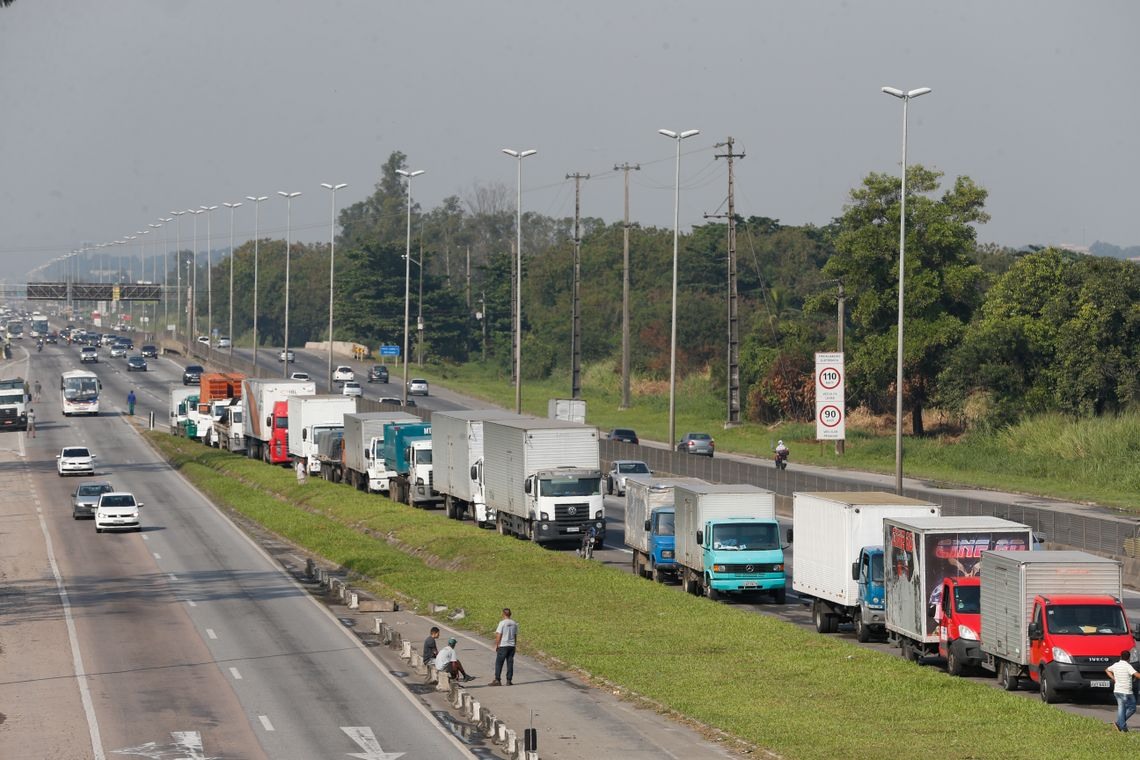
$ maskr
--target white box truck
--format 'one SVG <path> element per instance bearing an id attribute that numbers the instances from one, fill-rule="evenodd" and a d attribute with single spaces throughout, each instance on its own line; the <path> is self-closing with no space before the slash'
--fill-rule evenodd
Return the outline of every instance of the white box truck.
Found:
<path id="1" fill-rule="evenodd" d="M 795 541 L 795 558 L 792 587 L 801 597 L 812 600 L 813 623 L 819 633 L 835 633 L 840 623 L 853 623 L 857 639 L 862 642 L 885 633 L 885 610 L 883 580 L 883 522 L 885 518 L 936 517 L 941 515 L 941 507 L 929 502 L 883 492 L 797 492 L 793 494 L 793 534 Z"/>
<path id="2" fill-rule="evenodd" d="M 495 522 L 495 513 L 486 506 L 484 475 L 484 422 L 489 419 L 525 419 L 520 415 L 501 409 L 437 411 L 432 414 L 432 452 L 435 489 L 443 496 L 446 515 L 453 519 L 462 519 L 469 514 L 480 528 Z"/>
<path id="3" fill-rule="evenodd" d="M 290 396 L 287 401 L 289 434 L 288 439 L 288 450 L 295 467 L 301 462 L 308 473 L 315 475 L 321 473 L 321 464 L 317 454 L 317 434 L 323 430 L 342 429 L 344 415 L 356 412 L 356 398 L 339 395 L 313 395 L 311 396 Z"/>
<path id="4" fill-rule="evenodd" d="M 1130 651 L 1130 660 L 1137 660 L 1135 632 L 1122 605 L 1122 566 L 1119 561 L 1078 551 L 987 551 L 982 555 L 980 601 L 982 666 L 997 673 L 1001 685 L 1008 690 L 1018 689 L 1021 676 L 1036 682 L 1044 702 L 1057 702 L 1065 692 L 1088 691 L 1111 692 L 1113 683 L 1104 670 L 1119 659 L 1122 652 Z"/>
<path id="5" fill-rule="evenodd" d="M 961 579 L 963 584 L 977 584 L 982 552 L 989 550 L 1029 551 L 1033 534 L 1028 526 L 991 516 L 932 517 L 888 518 L 883 521 L 884 575 L 887 632 L 889 640 L 899 646 L 904 657 L 917 662 L 921 657 L 938 655 L 942 620 L 941 595 L 947 580 Z"/>
<path id="6" fill-rule="evenodd" d="M 724 593 L 735 594 L 761 592 L 770 594 L 779 605 L 785 603 L 786 589 L 783 546 L 775 511 L 775 496 L 773 492 L 748 484 L 693 484 L 674 486 L 674 504 L 676 524 L 676 559 L 683 588 L 689 593 L 703 594 L 714 600 Z"/>
<path id="7" fill-rule="evenodd" d="M 311 396 L 315 394 L 315 382 L 310 381 L 287 379 L 245 378 L 242 382 L 241 404 L 247 457 L 275 464 L 291 464 L 288 446 L 288 412 L 287 399 L 292 396 Z"/>
<path id="8" fill-rule="evenodd" d="M 577 540 L 592 527 L 596 530 L 595 546 L 602 546 L 605 534 L 605 522 L 597 428 L 564 421 L 525 418 L 484 420 L 484 473 L 487 507 L 496 511 L 496 524 L 500 533 L 520 536 L 538 542 Z"/>
<path id="9" fill-rule="evenodd" d="M 383 456 L 384 426 L 392 422 L 402 422 L 413 423 L 422 421 L 419 417 L 402 412 L 345 413 L 343 446 L 344 464 L 344 480 L 359 490 L 388 493 L 389 487 L 389 476 Z"/>
<path id="10" fill-rule="evenodd" d="M 675 529 L 674 488 L 678 485 L 700 485 L 705 483 L 702 479 L 687 477 L 662 477 L 649 475 L 630 475 L 626 477 L 625 543 L 632 553 L 633 574 L 660 582 L 676 575 L 675 548 Z"/>

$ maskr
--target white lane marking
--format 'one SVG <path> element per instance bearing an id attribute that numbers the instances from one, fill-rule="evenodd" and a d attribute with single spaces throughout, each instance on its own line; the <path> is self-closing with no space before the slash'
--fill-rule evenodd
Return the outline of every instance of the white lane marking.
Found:
<path id="1" fill-rule="evenodd" d="M 191 607 L 195 607 L 197 606 L 195 601 L 191 600 L 186 600 L 187 605 Z"/>
<path id="2" fill-rule="evenodd" d="M 144 533 L 141 538 L 145 541 L 149 541 L 149 537 L 148 535 Z"/>
<path id="3" fill-rule="evenodd" d="M 173 573 L 169 573 L 168 576 L 172 581 L 176 581 L 178 580 L 177 575 Z"/>
<path id="4" fill-rule="evenodd" d="M 77 634 L 67 591 L 62 582 L 62 578 L 54 554 L 53 545 L 45 520 L 41 514 L 39 521 L 45 540 L 47 556 L 54 576 L 65 617 L 72 654 L 74 668 L 85 715 L 89 728 L 89 733 L 92 744 L 94 760 L 105 760 L 100 732 L 79 647 Z"/>
<path id="5" fill-rule="evenodd" d="M 157 560 L 161 560 L 161 555 L 157 553 L 153 553 L 153 557 Z"/>
<path id="6" fill-rule="evenodd" d="M 406 754 L 402 752 L 390 753 L 384 752 L 370 727 L 346 727 L 342 726 L 341 730 L 364 751 L 360 753 L 345 753 L 350 757 L 360 760 L 396 760 Z"/>
<path id="7" fill-rule="evenodd" d="M 263 715 L 259 715 L 258 717 L 265 731 L 270 732 L 276 731 L 273 725 L 267 716 Z"/>
<path id="8" fill-rule="evenodd" d="M 241 675 L 236 667 L 230 667 L 229 670 L 234 680 L 243 680 Z"/>
<path id="9" fill-rule="evenodd" d="M 171 736 L 174 740 L 176 746 L 187 753 L 186 760 L 208 760 L 203 752 L 203 745 L 200 733 L 196 731 L 189 731 L 185 732 L 171 732 Z"/>
<path id="10" fill-rule="evenodd" d="M 206 631 L 208 638 L 215 640 L 218 638 L 214 630 L 210 628 L 207 628 Z"/>

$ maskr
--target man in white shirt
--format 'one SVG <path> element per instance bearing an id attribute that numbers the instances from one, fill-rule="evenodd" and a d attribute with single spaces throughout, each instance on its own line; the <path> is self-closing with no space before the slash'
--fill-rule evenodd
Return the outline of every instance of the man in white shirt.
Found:
<path id="1" fill-rule="evenodd" d="M 457 656 L 455 650 L 457 642 L 456 638 L 449 638 L 446 646 L 437 653 L 435 660 L 435 666 L 441 675 L 446 674 L 448 678 L 453 679 L 461 677 L 464 682 L 474 680 L 474 676 L 467 674 Z"/>
<path id="2" fill-rule="evenodd" d="M 1113 693 L 1118 705 L 1117 716 L 1115 722 L 1118 731 L 1128 732 L 1127 721 L 1136 711 L 1136 702 L 1133 690 L 1133 679 L 1140 679 L 1140 673 L 1133 668 L 1129 661 L 1131 654 L 1131 650 L 1124 650 L 1117 662 L 1107 668 L 1105 672 L 1114 680 L 1114 689 Z"/>
<path id="3" fill-rule="evenodd" d="M 496 632 L 495 647 L 496 652 L 495 671 L 495 677 L 490 686 L 501 686 L 501 674 L 505 663 L 506 667 L 507 686 L 513 684 L 513 669 L 518 633 L 518 623 L 512 619 L 512 611 L 505 607 L 502 611 L 502 619 L 498 625 Z"/>

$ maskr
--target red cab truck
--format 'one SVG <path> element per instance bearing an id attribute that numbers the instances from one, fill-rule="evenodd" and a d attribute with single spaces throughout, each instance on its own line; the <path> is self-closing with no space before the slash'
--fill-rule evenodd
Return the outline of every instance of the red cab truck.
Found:
<path id="1" fill-rule="evenodd" d="M 242 407 L 246 453 L 248 457 L 274 464 L 291 464 L 288 446 L 288 408 L 287 399 L 294 395 L 315 395 L 315 383 L 311 381 L 283 379 L 247 378 L 242 381 L 241 403 Z"/>
<path id="2" fill-rule="evenodd" d="M 1044 551 L 1026 552 L 986 551 L 982 558 L 980 604 L 982 665 L 996 673 L 1002 686 L 1009 691 L 1017 689 L 1023 676 L 1037 683 L 1043 702 L 1057 703 L 1064 694 L 1085 691 L 1111 692 L 1113 684 L 1104 669 L 1119 659 L 1121 651 L 1132 650 L 1130 660 L 1136 661 L 1134 631 L 1122 604 L 1122 565 L 1118 561 L 1078 551 Z"/>

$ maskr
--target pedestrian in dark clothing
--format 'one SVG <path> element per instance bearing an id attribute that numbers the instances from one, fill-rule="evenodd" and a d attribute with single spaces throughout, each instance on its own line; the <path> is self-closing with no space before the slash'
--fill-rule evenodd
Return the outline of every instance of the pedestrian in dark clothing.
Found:
<path id="1" fill-rule="evenodd" d="M 437 640 L 440 634 L 440 628 L 433 626 L 423 644 L 422 655 L 424 663 L 433 663 L 438 653 L 438 649 Z"/>
<path id="2" fill-rule="evenodd" d="M 495 686 L 501 685 L 501 677 L 504 664 L 506 665 L 506 673 L 507 685 L 512 685 L 513 679 L 514 658 L 516 649 L 518 632 L 518 623 L 512 619 L 512 611 L 505 607 L 502 611 L 502 619 L 498 625 L 496 632 L 495 645 L 496 654 L 495 665 L 495 679 L 488 685 Z"/>
<path id="3" fill-rule="evenodd" d="M 129 411 L 129 415 L 133 416 L 135 411 L 136 397 L 133 389 L 128 393 L 127 400 Z"/>

